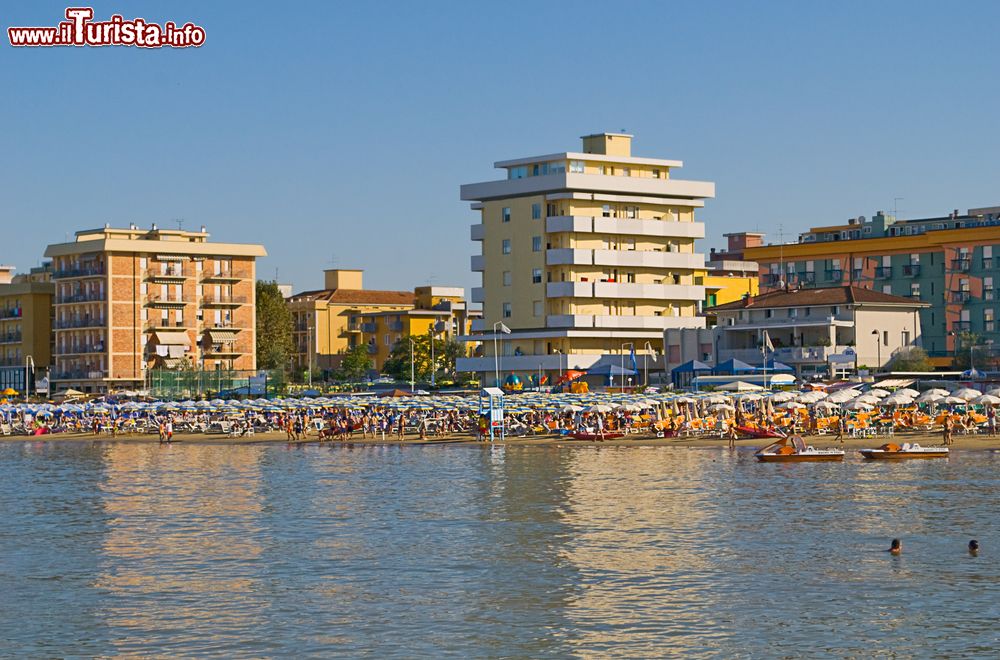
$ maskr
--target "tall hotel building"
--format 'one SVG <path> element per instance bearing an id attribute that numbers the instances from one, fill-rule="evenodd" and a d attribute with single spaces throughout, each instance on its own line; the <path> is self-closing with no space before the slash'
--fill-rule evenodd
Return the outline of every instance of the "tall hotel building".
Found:
<path id="1" fill-rule="evenodd" d="M 695 253 L 695 240 L 704 237 L 704 225 L 695 221 L 695 211 L 714 195 L 714 183 L 677 180 L 671 176 L 681 161 L 632 157 L 631 135 L 603 133 L 583 137 L 583 151 L 557 153 L 497 162 L 494 166 L 507 172 L 505 179 L 461 186 L 461 199 L 470 201 L 481 218 L 471 229 L 471 239 L 480 242 L 483 250 L 472 258 L 472 270 L 482 273 L 482 287 L 472 289 L 472 302 L 483 302 L 483 319 L 472 326 L 482 333 L 467 338 L 483 342 L 483 356 L 458 360 L 458 370 L 484 373 L 483 382 L 493 382 L 495 342 L 501 355 L 500 371 L 525 376 L 541 371 L 551 376 L 568 369 L 586 369 L 604 364 L 619 365 L 633 347 L 639 356 L 651 348 L 661 354 L 663 333 L 666 328 L 704 327 L 705 319 L 698 315 L 706 288 L 696 283 L 705 270 L 704 254 Z M 501 322 L 513 332 L 494 335 Z"/>
<path id="2" fill-rule="evenodd" d="M 189 367 L 194 369 L 255 370 L 255 258 L 267 255 L 262 245 L 211 243 L 204 227 L 199 231 L 140 229 L 133 225 L 127 229 L 106 228 L 76 232 L 75 241 L 48 246 L 44 256 L 51 258 L 55 290 L 54 349 L 51 377 L 53 391 L 71 388 L 92 392 L 143 388 L 148 369 Z"/>

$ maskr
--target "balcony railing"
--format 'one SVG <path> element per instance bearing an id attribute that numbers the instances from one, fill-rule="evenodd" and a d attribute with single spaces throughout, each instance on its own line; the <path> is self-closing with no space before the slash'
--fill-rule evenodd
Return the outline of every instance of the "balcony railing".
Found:
<path id="1" fill-rule="evenodd" d="M 217 273 L 205 273 L 202 277 L 203 281 L 219 281 L 238 280 L 242 279 L 231 271 L 221 271 Z"/>
<path id="2" fill-rule="evenodd" d="M 815 283 L 815 272 L 800 272 L 797 276 L 799 283 L 807 284 L 811 284 Z"/>
<path id="3" fill-rule="evenodd" d="M 826 279 L 832 281 L 841 281 L 843 278 L 843 271 L 839 269 L 833 269 L 831 270 L 826 270 L 825 275 Z"/>
<path id="4" fill-rule="evenodd" d="M 875 279 L 887 279 L 892 277 L 892 266 L 882 266 L 880 267 L 876 267 L 875 272 Z"/>
<path id="5" fill-rule="evenodd" d="M 83 318 L 79 319 L 75 319 L 59 320 L 55 321 L 54 326 L 55 330 L 61 330 L 83 328 L 93 328 L 106 326 L 106 321 L 102 318 Z"/>
<path id="6" fill-rule="evenodd" d="M 146 304 L 153 306 L 183 306 L 187 303 L 181 299 L 165 297 L 158 295 L 151 295 L 146 298 Z"/>
<path id="7" fill-rule="evenodd" d="M 158 329 L 174 329 L 179 328 L 184 329 L 186 326 L 184 321 L 172 321 L 159 319 L 161 320 L 152 320 L 145 323 L 143 327 L 145 331 L 152 331 Z"/>
<path id="8" fill-rule="evenodd" d="M 0 310 L 0 319 L 21 318 L 22 314 L 22 308 L 13 308 L 11 309 L 4 309 Z"/>
<path id="9" fill-rule="evenodd" d="M 22 341 L 23 336 L 22 333 L 7 333 L 9 334 L 0 335 L 0 344 L 18 343 Z"/>
<path id="10" fill-rule="evenodd" d="M 969 272 L 971 265 L 971 260 L 966 258 L 967 259 L 953 259 L 951 262 L 951 270 L 955 271 L 964 272 Z"/>
<path id="11" fill-rule="evenodd" d="M 863 271 L 859 268 L 854 268 L 851 272 L 852 281 L 856 282 L 861 280 Z"/>
<path id="12" fill-rule="evenodd" d="M 982 261 L 982 269 L 985 270 L 991 270 L 992 268 L 992 258 L 983 258 Z"/>
<path id="13" fill-rule="evenodd" d="M 400 321 L 396 321 L 394 322 L 389 322 L 388 327 L 389 331 L 395 332 L 399 332 L 403 330 L 403 323 Z"/>
<path id="14" fill-rule="evenodd" d="M 236 349 L 233 344 L 213 344 L 213 345 L 204 349 L 204 353 L 207 355 L 241 355 L 243 352 Z"/>
<path id="15" fill-rule="evenodd" d="M 52 276 L 53 279 L 60 279 L 86 277 L 104 276 L 106 273 L 104 265 L 94 266 L 81 268 L 57 270 L 53 271 Z"/>
<path id="16" fill-rule="evenodd" d="M 370 354 L 377 354 L 378 350 L 378 346 L 375 344 L 367 344 L 368 352 Z"/>
<path id="17" fill-rule="evenodd" d="M 971 322 L 967 321 L 956 321 L 952 323 L 952 332 L 969 332 L 971 329 Z"/>
<path id="18" fill-rule="evenodd" d="M 995 297 L 994 294 L 994 290 L 991 288 L 987 288 L 983 290 L 982 297 L 983 301 L 993 301 Z"/>
<path id="19" fill-rule="evenodd" d="M 375 333 L 377 328 L 375 323 L 361 323 L 361 331 L 364 333 Z"/>
<path id="20" fill-rule="evenodd" d="M 150 271 L 147 276 L 149 280 L 166 279 L 174 280 L 179 279 L 183 279 L 187 277 L 182 268 L 169 268 L 163 271 Z"/>
<path id="21" fill-rule="evenodd" d="M 214 305 L 241 305 L 248 302 L 247 297 L 243 296 L 211 295 L 202 296 L 202 304 L 207 306 Z"/>
<path id="22" fill-rule="evenodd" d="M 963 304 L 969 302 L 971 298 L 971 293 L 968 291 L 951 291 L 951 303 L 959 303 Z"/>
<path id="23" fill-rule="evenodd" d="M 98 380 L 105 377 L 105 372 L 100 370 L 81 369 L 79 370 L 71 370 L 53 371 L 51 378 L 54 380 Z"/>
<path id="24" fill-rule="evenodd" d="M 106 301 L 106 296 L 104 292 L 94 292 L 90 293 L 80 293 L 62 296 L 57 296 L 55 300 L 56 304 L 67 304 L 89 302 L 102 302 Z"/>
<path id="25" fill-rule="evenodd" d="M 764 286 L 776 286 L 781 280 L 781 276 L 774 274 L 768 274 L 762 276 L 762 282 Z"/>
<path id="26" fill-rule="evenodd" d="M 916 277 L 920 276 L 921 272 L 921 266 L 918 264 L 903 265 L 903 272 L 904 276 L 911 277 Z"/>
<path id="27" fill-rule="evenodd" d="M 82 344 L 58 348 L 56 352 L 57 356 L 75 355 L 82 354 L 95 354 L 104 353 L 106 349 L 104 343 L 96 343 L 94 344 Z"/>

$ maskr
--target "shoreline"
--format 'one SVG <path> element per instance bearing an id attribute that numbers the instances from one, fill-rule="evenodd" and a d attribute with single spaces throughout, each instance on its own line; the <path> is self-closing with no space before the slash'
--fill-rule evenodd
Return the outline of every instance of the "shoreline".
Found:
<path id="1" fill-rule="evenodd" d="M 349 440 L 322 440 L 312 437 L 289 441 L 283 432 L 257 434 L 251 438 L 193 433 L 175 434 L 173 442 L 178 444 L 199 445 L 243 445 L 266 444 L 347 446 L 380 446 L 489 445 L 489 442 L 480 442 L 470 435 L 448 435 L 422 439 L 410 436 L 400 441 L 387 435 L 385 439 L 356 437 Z M 659 438 L 645 433 L 606 441 L 575 440 L 567 436 L 556 435 L 508 438 L 491 444 L 506 446 L 589 447 L 672 447 L 695 448 L 728 448 L 728 440 L 708 437 Z M 836 441 L 832 435 L 803 436 L 805 442 L 818 448 L 839 447 L 848 450 L 877 447 L 889 441 L 917 443 L 925 447 L 942 445 L 942 433 L 897 434 L 894 438 L 845 438 L 844 442 Z M 63 443 L 100 442 L 134 444 L 160 444 L 157 435 L 120 435 L 81 433 L 77 434 L 49 434 L 38 436 L 1 436 L 0 442 L 44 442 Z M 965 450 L 1000 450 L 1000 435 L 956 435 L 950 448 Z M 760 448 L 770 443 L 769 439 L 742 439 L 735 442 L 736 448 Z"/>

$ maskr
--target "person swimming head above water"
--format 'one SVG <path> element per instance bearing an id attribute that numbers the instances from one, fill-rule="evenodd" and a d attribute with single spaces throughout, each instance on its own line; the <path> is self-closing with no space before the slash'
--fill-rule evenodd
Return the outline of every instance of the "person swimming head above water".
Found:
<path id="1" fill-rule="evenodd" d="M 891 541 L 891 545 L 888 551 L 892 554 L 897 555 L 901 554 L 902 548 L 901 540 L 897 538 Z"/>
<path id="2" fill-rule="evenodd" d="M 968 552 L 972 555 L 977 555 L 979 550 L 979 542 L 976 540 L 970 540 L 968 544 Z"/>

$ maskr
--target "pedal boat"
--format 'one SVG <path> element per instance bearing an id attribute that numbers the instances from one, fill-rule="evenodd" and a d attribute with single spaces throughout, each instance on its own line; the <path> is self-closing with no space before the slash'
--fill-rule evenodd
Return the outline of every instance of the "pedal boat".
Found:
<path id="1" fill-rule="evenodd" d="M 887 443 L 877 448 L 868 448 L 860 450 L 861 455 L 867 460 L 898 460 L 944 458 L 949 458 L 949 447 L 923 447 L 916 443 L 905 443 L 901 445 L 894 443 Z"/>
<path id="2" fill-rule="evenodd" d="M 783 438 L 755 452 L 755 457 L 761 462 L 774 462 L 778 463 L 793 462 L 819 462 L 842 461 L 846 453 L 842 450 L 832 448 L 826 449 L 819 449 L 806 445 L 800 436 L 793 436 L 789 438 Z"/>

